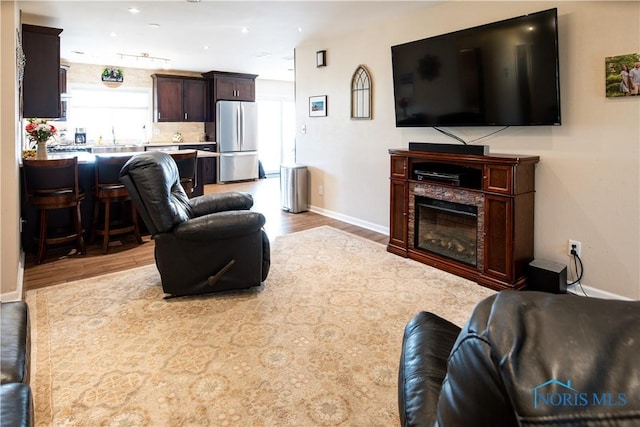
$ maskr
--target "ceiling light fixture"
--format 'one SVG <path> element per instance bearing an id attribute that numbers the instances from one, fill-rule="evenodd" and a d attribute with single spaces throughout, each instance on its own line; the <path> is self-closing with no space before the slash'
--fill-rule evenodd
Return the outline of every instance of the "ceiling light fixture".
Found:
<path id="1" fill-rule="evenodd" d="M 156 28 L 160 28 L 160 24 L 155 23 L 151 23 L 147 25 L 149 26 L 147 27 Z"/>
<path id="2" fill-rule="evenodd" d="M 132 7 L 128 9 L 129 12 L 133 14 L 136 14 L 140 12 L 140 10 L 139 9 L 135 7 Z"/>
<path id="3" fill-rule="evenodd" d="M 245 34 L 249 32 L 249 29 L 247 27 L 243 27 L 241 30 L 242 33 Z"/>
<path id="4" fill-rule="evenodd" d="M 170 59 L 166 58 L 156 57 L 150 56 L 148 53 L 144 52 L 138 55 L 132 54 L 130 54 L 119 53 L 116 55 L 120 55 L 120 59 L 124 59 L 131 58 L 137 60 L 135 61 L 142 60 L 147 60 L 151 62 L 162 62 L 165 64 L 169 64 L 170 60 Z"/>

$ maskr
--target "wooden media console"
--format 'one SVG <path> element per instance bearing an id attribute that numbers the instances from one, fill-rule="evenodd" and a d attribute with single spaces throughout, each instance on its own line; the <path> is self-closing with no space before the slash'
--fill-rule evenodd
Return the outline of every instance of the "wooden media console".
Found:
<path id="1" fill-rule="evenodd" d="M 387 250 L 392 253 L 418 261 L 474 281 L 483 286 L 498 290 L 523 288 L 526 284 L 526 269 L 534 254 L 534 220 L 535 166 L 540 156 L 524 156 L 505 154 L 475 155 L 390 149 L 390 237 Z"/>

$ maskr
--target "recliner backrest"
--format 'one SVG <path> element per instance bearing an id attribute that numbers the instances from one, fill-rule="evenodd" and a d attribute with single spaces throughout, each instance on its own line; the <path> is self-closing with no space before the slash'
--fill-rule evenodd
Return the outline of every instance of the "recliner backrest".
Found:
<path id="1" fill-rule="evenodd" d="M 175 162 L 169 154 L 158 151 L 148 151 L 134 156 L 125 164 L 120 172 L 120 181 L 124 184 L 151 234 L 154 235 L 171 231 L 174 227 L 192 217 L 189 199 L 180 183 L 178 170 Z"/>

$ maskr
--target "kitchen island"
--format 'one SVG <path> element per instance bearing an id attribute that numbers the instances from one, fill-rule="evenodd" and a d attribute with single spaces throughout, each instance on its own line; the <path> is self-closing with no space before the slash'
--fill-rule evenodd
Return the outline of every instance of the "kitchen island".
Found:
<path id="1" fill-rule="evenodd" d="M 81 205 L 81 220 L 84 231 L 84 236 L 87 241 L 90 235 L 94 212 L 94 199 L 95 161 L 96 155 L 112 157 L 117 156 L 131 156 L 145 152 L 142 150 L 137 151 L 123 151 L 108 153 L 93 154 L 85 151 L 56 151 L 48 153 L 48 160 L 78 157 L 78 177 L 80 189 L 84 192 L 85 197 Z M 24 179 L 21 177 L 21 203 L 22 227 L 22 241 L 23 247 L 26 252 L 36 251 L 36 242 L 34 238 L 37 234 L 39 217 L 37 209 L 27 203 L 24 188 Z M 208 151 L 198 150 L 197 160 L 196 183 L 193 190 L 193 196 L 204 195 L 204 184 L 209 183 L 205 176 L 209 168 L 213 168 L 211 176 L 215 177 L 215 159 L 217 153 Z M 51 211 L 50 218 L 50 223 L 57 224 L 61 227 L 67 226 L 69 221 L 68 213 L 63 210 Z M 163 150 L 170 154 L 179 150 Z M 144 230 L 144 224 L 140 225 Z"/>

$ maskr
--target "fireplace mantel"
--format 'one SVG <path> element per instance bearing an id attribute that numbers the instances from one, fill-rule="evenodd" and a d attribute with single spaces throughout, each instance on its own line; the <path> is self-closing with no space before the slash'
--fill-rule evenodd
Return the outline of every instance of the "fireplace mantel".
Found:
<path id="1" fill-rule="evenodd" d="M 526 266 L 533 260 L 534 244 L 534 218 L 535 166 L 539 161 L 539 156 L 524 156 L 508 154 L 472 155 L 390 149 L 390 237 L 387 249 L 391 253 L 410 258 L 474 281 L 483 286 L 498 290 L 523 288 L 526 284 Z M 416 197 L 428 197 L 437 200 L 462 202 L 478 208 L 478 223 L 477 262 L 472 265 L 420 248 L 415 241 Z M 465 179 L 454 179 L 459 176 Z"/>

